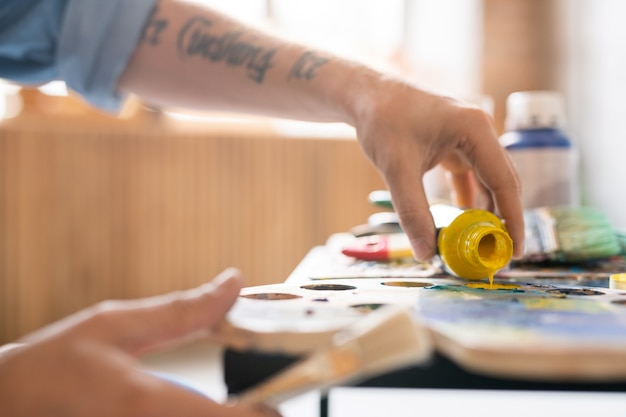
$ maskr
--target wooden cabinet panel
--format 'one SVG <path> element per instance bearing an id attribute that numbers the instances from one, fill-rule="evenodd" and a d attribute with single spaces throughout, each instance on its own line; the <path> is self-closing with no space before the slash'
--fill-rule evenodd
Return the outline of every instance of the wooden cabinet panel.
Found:
<path id="1" fill-rule="evenodd" d="M 244 272 L 248 285 L 282 282 L 312 246 L 323 243 L 330 234 L 345 230 L 363 221 L 376 210 L 367 203 L 367 193 L 384 186 L 378 174 L 363 155 L 355 139 L 285 139 L 266 127 L 222 130 L 209 127 L 181 128 L 158 122 L 150 127 L 119 121 L 87 123 L 61 119 L 32 123 L 19 122 L 0 124 L 0 342 L 5 342 L 102 299 L 142 297 L 192 287 L 210 279 L 227 267 L 236 266 Z"/>

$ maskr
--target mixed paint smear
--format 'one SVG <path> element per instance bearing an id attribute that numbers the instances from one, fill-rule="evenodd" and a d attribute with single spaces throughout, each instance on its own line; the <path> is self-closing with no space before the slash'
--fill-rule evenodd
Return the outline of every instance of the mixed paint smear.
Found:
<path id="1" fill-rule="evenodd" d="M 623 300 L 611 298 L 602 290 L 578 287 L 573 288 L 544 285 L 517 285 L 505 284 L 494 290 L 485 289 L 478 285 L 439 285 L 428 288 L 420 298 L 418 307 L 421 315 L 432 326 L 445 325 L 448 332 L 466 333 L 470 331 L 480 332 L 487 340 L 496 337 L 502 339 L 498 332 L 509 334 L 524 332 L 535 337 L 561 338 L 586 343 L 621 343 L 626 345 L 626 303 L 616 302 Z M 521 343 L 521 340 L 511 340 L 512 343 Z"/>

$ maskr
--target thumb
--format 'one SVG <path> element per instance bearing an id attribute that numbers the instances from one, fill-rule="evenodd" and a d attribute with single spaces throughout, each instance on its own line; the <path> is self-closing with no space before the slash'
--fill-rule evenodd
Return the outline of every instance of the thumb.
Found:
<path id="1" fill-rule="evenodd" d="M 129 301 L 115 302 L 101 312 L 96 313 L 96 316 L 106 316 L 104 320 L 96 320 L 95 325 L 100 325 L 99 334 L 110 343 L 130 353 L 136 354 L 203 333 L 207 332 L 221 322 L 236 300 L 242 286 L 242 280 L 238 270 L 230 268 L 218 275 L 213 281 L 196 288 L 155 297 Z"/>

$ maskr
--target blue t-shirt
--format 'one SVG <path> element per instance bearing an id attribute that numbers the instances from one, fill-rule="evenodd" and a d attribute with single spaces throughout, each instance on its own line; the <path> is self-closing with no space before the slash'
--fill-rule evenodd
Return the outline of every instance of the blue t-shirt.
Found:
<path id="1" fill-rule="evenodd" d="M 142 34 L 143 28 L 157 0 L 0 0 L 0 78 L 23 84 L 39 84 L 60 79 L 91 104 L 101 109 L 112 112 L 118 111 L 124 98 L 117 90 L 117 82 L 128 62 Z"/>

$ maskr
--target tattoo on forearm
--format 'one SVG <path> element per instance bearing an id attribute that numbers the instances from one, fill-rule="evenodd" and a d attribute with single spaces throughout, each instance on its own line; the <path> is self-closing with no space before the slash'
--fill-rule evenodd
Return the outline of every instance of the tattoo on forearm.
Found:
<path id="1" fill-rule="evenodd" d="M 167 19 L 157 17 L 158 11 L 158 7 L 155 7 L 151 13 L 147 23 L 144 29 L 142 37 L 142 41 L 148 43 L 152 45 L 158 45 L 160 42 L 160 36 L 167 27 L 169 23 Z"/>
<path id="2" fill-rule="evenodd" d="M 259 84 L 263 83 L 266 73 L 272 66 L 272 60 L 276 52 L 275 48 L 269 49 L 254 45 L 251 41 L 242 40 L 243 35 L 242 31 L 217 34 L 211 32 L 212 22 L 204 17 L 196 17 L 189 20 L 182 28 L 178 36 L 177 46 L 179 57 L 183 59 L 196 56 L 211 62 L 224 62 L 229 66 L 246 68 L 246 76 Z"/>
<path id="3" fill-rule="evenodd" d="M 308 51 L 303 54 L 300 57 L 295 63 L 290 71 L 288 79 L 292 78 L 310 80 L 316 76 L 319 68 L 327 63 L 329 59 L 318 55 L 313 52 Z"/>

